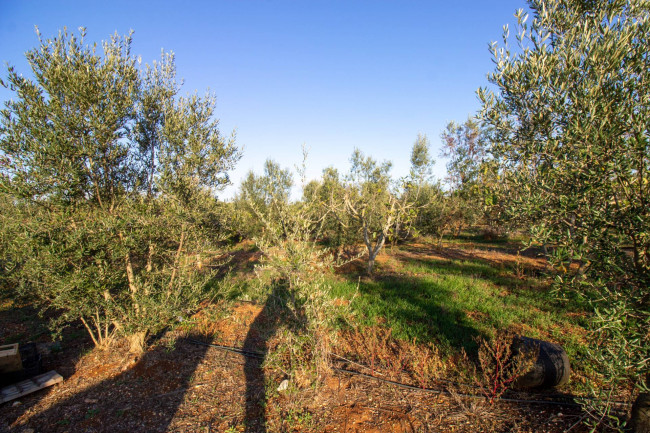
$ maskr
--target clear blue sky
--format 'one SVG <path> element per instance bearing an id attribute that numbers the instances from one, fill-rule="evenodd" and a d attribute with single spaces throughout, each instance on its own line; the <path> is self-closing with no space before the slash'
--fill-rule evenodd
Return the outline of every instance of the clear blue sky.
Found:
<path id="1" fill-rule="evenodd" d="M 127 1 L 68 1 L 0 0 L 0 60 L 30 75 L 23 53 L 38 44 L 33 26 L 37 25 L 44 37 L 53 36 L 66 25 L 71 31 L 85 25 L 88 41 L 102 41 L 116 31 L 123 35 L 134 29 L 133 52 L 148 63 L 159 58 L 161 49 L 175 51 L 178 74 L 185 82 L 182 93 L 210 90 L 217 95 L 217 115 L 224 135 L 236 128 L 238 144 L 244 147 L 244 156 L 231 176 L 235 186 L 226 190 L 221 197 L 231 197 L 248 170 L 261 171 L 264 160 L 271 157 L 287 168 L 300 162 L 303 142 L 309 149 L 308 177 L 318 177 L 324 167 L 332 165 L 346 171 L 349 157 L 355 146 L 378 159 L 394 161 L 393 175 L 405 175 L 408 170 L 410 149 L 418 133 L 428 134 L 437 160 L 435 175 L 445 177 L 444 160 L 438 157 L 441 131 L 449 120 L 462 121 L 480 107 L 475 92 L 478 87 L 487 85 L 486 74 L 494 68 L 487 48 L 489 41 L 500 40 L 503 24 L 512 23 L 515 10 L 526 6 L 524 0 L 470 1 L 311 1 Z M 0 102 L 10 98 L 12 93 L 0 87 Z"/>

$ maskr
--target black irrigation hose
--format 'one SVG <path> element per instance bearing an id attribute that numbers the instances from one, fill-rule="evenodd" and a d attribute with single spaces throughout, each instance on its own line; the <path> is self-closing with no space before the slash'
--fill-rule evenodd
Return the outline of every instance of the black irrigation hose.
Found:
<path id="1" fill-rule="evenodd" d="M 406 389 L 421 391 L 434 394 L 452 396 L 454 395 L 465 398 L 480 399 L 485 400 L 487 396 L 461 393 L 453 393 L 449 391 L 430 388 L 421 388 L 416 386 L 405 384 L 387 379 L 381 378 L 363 373 L 349 370 L 332 367 L 334 371 L 376 380 Z M 507 402 L 530 404 L 540 404 L 564 406 L 580 407 L 580 404 L 571 402 L 548 401 L 544 400 L 535 400 L 517 399 L 502 397 L 496 397 L 495 400 Z"/>
<path id="2" fill-rule="evenodd" d="M 597 397 L 583 396 L 578 396 L 567 394 L 560 394 L 557 393 L 553 394 L 543 394 L 542 397 L 553 399 L 560 399 L 573 400 L 577 399 L 584 400 L 591 400 L 589 401 L 597 400 Z M 451 380 L 439 378 L 435 378 L 434 381 L 459 387 L 463 387 L 477 389 L 481 389 L 481 386 L 477 385 L 457 382 Z M 343 357 L 333 353 L 331 355 L 337 358 L 343 362 L 347 362 L 358 366 L 372 372 L 377 372 L 377 370 L 371 367 Z M 620 401 L 613 401 L 610 403 L 617 405 L 624 405 L 629 406 L 631 403 Z M 536 393 L 526 393 L 529 395 L 540 395 Z M 408 374 L 405 370 L 401 371 Z M 506 391 L 507 394 L 510 391 Z"/>
<path id="3" fill-rule="evenodd" d="M 599 399 L 597 397 L 585 396 L 579 396 L 568 394 L 560 394 L 556 393 L 554 394 L 543 394 L 542 397 L 553 399 L 578 400 L 585 400 L 594 401 Z M 435 381 L 455 386 L 468 388 L 481 389 L 482 386 L 463 383 L 461 383 L 446 379 L 436 378 Z M 368 370 L 372 372 L 376 372 L 376 369 L 348 359 L 336 354 L 332 353 L 333 356 L 345 362 L 351 363 Z M 631 407 L 631 403 L 623 401 L 610 401 L 612 405 Z M 540 395 L 535 393 L 527 393 L 519 391 L 518 393 L 524 393 L 530 395 Z M 507 397 L 500 398 L 507 401 Z M 517 399 L 512 398 L 511 401 L 517 401 Z M 570 402 L 574 406 L 579 404 Z M 420 390 L 423 388 L 415 387 L 415 388 Z M 376 377 L 371 375 L 366 375 L 370 377 Z M 344 371 L 354 372 L 350 370 L 346 370 Z M 527 402 L 531 400 L 523 400 Z M 552 401 L 550 400 L 542 400 L 545 401 Z M 402 370 L 403 372 L 407 373 L 406 371 Z"/>
<path id="4" fill-rule="evenodd" d="M 355 371 L 332 367 L 333 370 L 338 372 L 376 380 L 406 389 L 420 391 L 435 394 L 451 396 L 456 395 L 464 398 L 479 399 L 486 399 L 486 396 L 482 395 L 459 393 L 454 393 L 444 390 L 429 388 L 423 388 L 391 380 L 378 377 Z M 193 344 L 207 346 L 253 358 L 261 359 L 265 359 L 265 354 L 261 352 L 250 351 L 239 348 L 203 342 L 198 340 L 188 338 L 187 341 Z M 541 404 L 572 407 L 580 407 L 580 403 L 570 402 L 563 402 L 551 400 L 536 400 L 518 399 L 506 397 L 497 397 L 495 400 L 507 402 L 529 404 Z M 561 396 L 565 398 L 588 399 L 590 397 L 565 396 Z M 613 404 L 629 406 L 627 402 L 614 401 Z M 445 382 L 456 385 L 462 385 L 451 381 L 444 380 Z M 369 369 L 371 368 L 362 365 L 362 364 L 357 364 Z M 335 354 L 338 358 L 343 358 Z"/>
<path id="5" fill-rule="evenodd" d="M 250 351 L 234 347 L 226 346 L 203 342 L 198 340 L 190 339 L 184 339 L 193 344 L 206 346 L 213 347 L 223 350 L 235 353 L 254 358 L 261 359 L 265 359 L 265 354 L 261 352 Z"/>
<path id="6" fill-rule="evenodd" d="M 478 385 L 469 384 L 456 382 L 448 379 L 435 378 L 434 381 L 456 386 L 461 386 L 469 388 L 479 389 L 482 388 Z M 335 357 L 344 362 L 347 362 L 358 366 L 372 372 L 376 372 L 377 370 L 371 367 L 343 357 L 339 355 L 332 353 L 331 355 Z M 565 397 L 562 395 L 557 395 L 554 397 Z M 402 369 L 401 372 L 408 373 L 408 372 Z M 547 397 L 553 397 L 552 395 Z"/>

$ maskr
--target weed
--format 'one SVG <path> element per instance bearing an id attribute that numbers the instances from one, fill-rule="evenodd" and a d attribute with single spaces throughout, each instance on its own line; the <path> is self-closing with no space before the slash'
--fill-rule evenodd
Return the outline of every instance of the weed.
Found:
<path id="1" fill-rule="evenodd" d="M 423 388 L 430 386 L 431 382 L 440 376 L 447 368 L 447 363 L 443 361 L 436 347 L 431 344 L 427 345 L 416 345 L 415 339 L 409 347 L 409 368 L 412 374 L 417 380 L 419 386 Z"/>
<path id="2" fill-rule="evenodd" d="M 86 414 L 85 417 L 87 419 L 89 419 L 93 417 L 99 413 L 99 410 L 97 409 L 89 409 Z"/>
<path id="3" fill-rule="evenodd" d="M 482 391 L 491 403 L 502 396 L 504 392 L 512 386 L 517 379 L 529 371 L 534 364 L 538 354 L 536 350 L 528 350 L 512 351 L 513 334 L 507 333 L 502 333 L 490 340 L 478 339 L 479 349 L 478 355 L 481 372 L 477 377 L 477 384 L 481 387 Z"/>
<path id="4" fill-rule="evenodd" d="M 176 338 L 171 337 L 166 340 L 164 344 L 165 348 L 166 353 L 170 353 L 176 350 L 176 342 L 177 342 Z"/>
<path id="5" fill-rule="evenodd" d="M 289 409 L 285 416 L 284 421 L 289 429 L 308 428 L 312 426 L 313 422 L 313 416 L 308 410 L 304 409 Z"/>
<path id="6" fill-rule="evenodd" d="M 446 361 L 440 354 L 437 348 L 432 344 L 420 344 L 414 339 L 410 341 L 405 341 L 394 338 L 390 329 L 378 326 L 366 328 L 357 327 L 343 333 L 343 337 L 339 348 L 350 357 L 355 359 L 361 363 L 369 366 L 373 374 L 386 377 L 397 381 L 404 374 L 408 374 L 413 381 L 423 388 L 429 387 L 435 379 L 447 371 Z"/>

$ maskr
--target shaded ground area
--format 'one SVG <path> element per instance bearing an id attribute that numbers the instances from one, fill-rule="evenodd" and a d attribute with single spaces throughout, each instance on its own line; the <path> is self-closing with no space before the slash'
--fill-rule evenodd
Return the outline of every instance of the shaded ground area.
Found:
<path id="1" fill-rule="evenodd" d="M 415 390 L 407 390 L 367 378 L 332 372 L 316 382 L 304 381 L 291 372 L 269 367 L 263 360 L 194 343 L 200 341 L 242 348 L 252 353 L 275 349 L 283 330 L 300 331 L 302 319 L 282 305 L 280 294 L 273 292 L 264 303 L 222 301 L 216 304 L 207 305 L 188 322 L 164 334 L 139 356 L 128 354 L 126 344 L 107 351 L 91 350 L 84 338 L 78 335 L 44 358 L 47 365 L 55 368 L 66 378 L 63 384 L 20 399 L 20 405 L 7 403 L 0 406 L 0 432 L 130 432 L 134 431 L 205 432 L 399 432 L 535 432 L 588 431 L 580 423 L 581 415 L 576 408 L 498 403 L 490 406 L 483 400 L 431 394 Z M 400 316 L 406 327 L 436 339 L 445 339 L 450 346 L 462 347 L 473 337 L 483 335 L 465 311 L 453 311 L 442 302 L 431 302 L 429 291 L 418 278 L 437 272 L 435 266 L 457 267 L 457 272 L 484 276 L 496 284 L 509 285 L 498 270 L 491 274 L 485 267 L 458 266 L 458 261 L 501 261 L 509 270 L 520 257 L 503 251 L 497 256 L 482 249 L 468 250 L 457 248 L 443 252 L 415 243 L 381 257 L 379 276 L 365 282 L 362 291 L 379 291 L 379 299 L 392 309 L 383 313 Z M 370 335 L 366 327 L 342 333 L 335 349 L 345 353 L 368 350 L 373 341 L 381 342 L 384 334 Z M 30 338 L 32 315 L 14 316 L 5 310 L 0 315 L 4 340 Z M 389 350 L 377 363 L 378 375 L 417 383 L 417 374 L 404 375 L 400 359 L 385 360 L 396 353 Z M 250 272 L 258 255 L 248 246 L 235 254 L 231 262 L 235 271 Z M 424 346 L 413 345 L 409 348 L 426 363 L 429 358 Z M 278 387 L 285 378 L 289 380 L 287 388 L 279 392 Z M 536 269 L 538 258 L 531 258 L 529 270 Z M 440 296 L 454 297 L 439 286 Z M 378 329 L 390 322 L 384 318 L 378 322 Z M 357 275 L 343 276 L 353 282 Z M 384 369 L 394 366 L 393 375 Z"/>
<path id="2" fill-rule="evenodd" d="M 488 405 L 481 401 L 433 395 L 422 392 L 404 390 L 363 378 L 334 374 L 324 378 L 321 386 L 300 388 L 292 383 L 285 392 L 276 391 L 282 377 L 264 377 L 262 370 L 256 371 L 258 361 L 233 353 L 194 344 L 191 339 L 206 339 L 205 334 L 190 334 L 180 330 L 165 336 L 139 358 L 126 354 L 126 347 L 108 351 L 93 351 L 80 359 L 73 374 L 66 377 L 66 382 L 40 394 L 22 398 L 20 406 L 3 405 L 0 417 L 0 431 L 71 432 L 130 432 L 135 431 L 210 432 L 373 432 L 482 431 L 561 432 L 579 419 L 579 413 L 564 408 L 519 406 L 507 404 Z M 265 337 L 259 337 L 273 328 L 272 318 L 265 317 L 263 305 L 237 304 L 220 335 L 227 341 L 250 333 L 250 325 L 256 328 L 245 347 L 252 350 L 263 349 Z"/>

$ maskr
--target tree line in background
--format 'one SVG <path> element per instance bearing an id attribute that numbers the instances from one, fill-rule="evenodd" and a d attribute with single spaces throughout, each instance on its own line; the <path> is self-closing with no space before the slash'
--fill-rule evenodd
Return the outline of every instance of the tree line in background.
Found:
<path id="1" fill-rule="evenodd" d="M 502 237 L 515 230 L 546 250 L 560 296 L 576 296 L 592 305 L 593 357 L 602 367 L 598 393 L 628 381 L 647 391 L 650 315 L 650 59 L 650 5 L 642 0 L 591 2 L 576 0 L 531 0 L 532 22 L 519 10 L 514 49 L 508 27 L 504 28 L 503 43 L 490 46 L 496 68 L 488 77 L 494 89 L 479 89 L 482 111 L 462 124 L 450 123 L 440 136 L 448 174 L 444 183 L 430 175 L 433 162 L 428 137 L 418 135 L 411 152 L 411 173 L 400 179 L 390 176 L 391 162 L 380 162 L 355 149 L 347 173 L 328 167 L 319 179 L 306 182 L 302 169 L 302 198 L 290 201 L 293 173 L 269 159 L 262 174 L 249 173 L 234 200 L 221 203 L 216 196 L 240 155 L 233 138 L 223 138 L 213 117 L 214 99 L 211 95 L 180 97 L 172 54 L 144 68 L 130 52 L 130 38 L 116 36 L 102 45 L 103 55 L 79 37 L 63 32 L 27 53 L 34 79 L 25 78 L 10 68 L 4 85 L 18 96 L 6 104 L 0 119 L 1 290 L 61 313 L 54 326 L 80 319 L 98 346 L 118 335 L 132 336 L 133 345 L 141 347 L 146 335 L 192 312 L 215 284 L 214 272 L 202 266 L 203 260 L 223 242 L 251 238 L 265 254 L 262 267 L 269 271 L 269 284 L 284 284 L 310 312 L 321 333 L 328 323 L 323 313 L 327 291 L 320 276 L 339 261 L 362 254 L 372 275 L 376 258 L 386 244 L 429 235 L 441 246 L 444 235 L 456 236 L 466 228 L 479 228 L 486 237 Z M 604 404 L 592 408 L 605 418 L 611 408 L 607 395 L 598 395 Z"/>
<path id="2" fill-rule="evenodd" d="M 290 191 L 294 184 L 291 170 L 272 160 L 267 160 L 262 174 L 248 173 L 233 201 L 223 205 L 232 218 L 229 225 L 239 237 L 251 239 L 261 235 L 265 229 L 264 218 L 270 218 L 282 208 L 308 205 L 315 216 L 320 215 L 319 239 L 323 244 L 341 253 L 348 248 L 363 244 L 367 266 L 367 273 L 372 274 L 376 257 L 387 242 L 399 242 L 419 236 L 433 236 L 439 244 L 445 234 L 458 236 L 464 228 L 481 228 L 486 236 L 504 236 L 508 230 L 503 221 L 492 215 L 493 207 L 484 204 L 494 192 L 487 188 L 489 172 L 484 134 L 475 120 L 470 119 L 461 125 L 451 122 L 443 133 L 444 155 L 450 158 L 447 167 L 449 175 L 448 187 L 431 176 L 433 163 L 429 139 L 419 134 L 411 150 L 411 169 L 409 175 L 396 180 L 391 174 L 391 161 L 379 162 L 357 149 L 351 154 L 349 171 L 342 173 L 334 167 L 325 168 L 321 178 L 303 184 L 302 196 L 296 203 L 290 201 Z"/>

